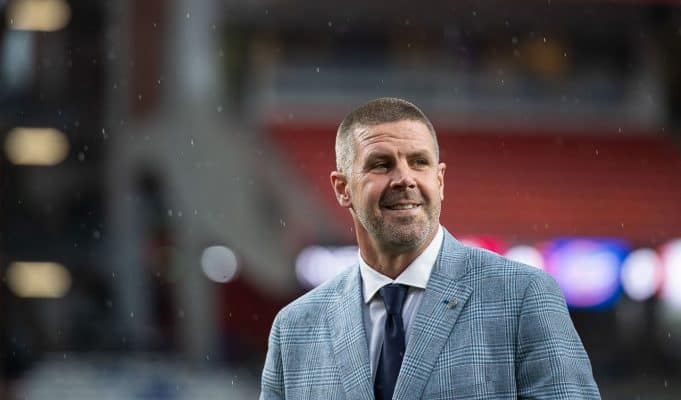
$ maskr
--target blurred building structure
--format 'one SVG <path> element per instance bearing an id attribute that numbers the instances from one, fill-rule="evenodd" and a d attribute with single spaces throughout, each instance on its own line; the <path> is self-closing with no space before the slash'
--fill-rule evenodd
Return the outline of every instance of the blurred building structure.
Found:
<path id="1" fill-rule="evenodd" d="M 442 223 L 457 237 L 504 254 L 520 248 L 531 252 L 560 282 L 572 307 L 572 317 L 591 356 L 603 398 L 678 398 L 681 382 L 681 272 L 681 181 L 681 9 L 671 2 L 529 1 L 520 4 L 500 2 L 344 2 L 340 4 L 302 0 L 256 2 L 167 0 L 116 2 L 76 0 L 3 0 L 5 25 L 0 36 L 0 138 L 3 146 L 0 183 L 0 398 L 41 398 L 52 389 L 63 398 L 90 398 L 95 384 L 113 398 L 174 398 L 253 397 L 272 319 L 279 308 L 315 284 L 296 269 L 304 253 L 314 272 L 329 270 L 334 256 L 353 254 L 354 235 L 347 213 L 335 204 L 327 176 L 334 167 L 333 143 L 338 122 L 355 106 L 378 96 L 399 96 L 415 102 L 433 119 L 447 171 Z M 136 376 L 132 389 L 116 383 Z"/>

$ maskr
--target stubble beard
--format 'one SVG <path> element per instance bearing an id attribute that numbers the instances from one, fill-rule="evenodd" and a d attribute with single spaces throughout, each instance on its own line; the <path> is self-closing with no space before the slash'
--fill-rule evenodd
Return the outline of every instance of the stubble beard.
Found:
<path id="1" fill-rule="evenodd" d="M 380 213 L 376 215 L 368 212 L 356 213 L 357 217 L 360 223 L 364 228 L 377 242 L 382 247 L 388 250 L 399 252 L 405 252 L 417 249 L 425 242 L 438 224 L 440 213 L 440 204 L 430 204 L 430 206 L 424 209 L 422 214 L 413 217 L 397 218 L 390 222 Z M 422 203 L 422 207 L 427 206 Z"/>

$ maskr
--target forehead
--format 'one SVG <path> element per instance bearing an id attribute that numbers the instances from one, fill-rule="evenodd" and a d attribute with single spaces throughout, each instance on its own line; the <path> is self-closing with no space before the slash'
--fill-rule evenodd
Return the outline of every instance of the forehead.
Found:
<path id="1" fill-rule="evenodd" d="M 401 151 L 435 151 L 435 144 L 432 136 L 427 126 L 423 123 L 419 121 L 407 120 L 392 122 L 369 126 L 359 127 L 354 131 L 356 150 L 360 153 L 365 153 L 373 150 L 386 149 L 397 149 Z"/>

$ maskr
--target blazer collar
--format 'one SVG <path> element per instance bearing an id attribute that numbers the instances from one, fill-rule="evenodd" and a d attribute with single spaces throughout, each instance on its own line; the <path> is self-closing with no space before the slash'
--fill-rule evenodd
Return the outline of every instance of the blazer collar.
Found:
<path id="1" fill-rule="evenodd" d="M 469 264 L 468 249 L 459 242 L 445 230 L 442 247 L 434 266 L 419 309 L 412 325 L 410 341 L 405 353 L 402 366 L 397 381 L 394 397 L 400 399 L 411 399 L 420 398 L 437 359 L 465 303 L 472 292 L 472 288 L 460 281 L 468 272 Z M 369 363 L 368 344 L 362 314 L 362 286 L 358 263 L 348 270 L 340 280 L 337 289 L 337 297 L 331 307 L 327 317 L 331 328 L 333 349 L 347 398 L 369 400 L 373 399 L 373 385 Z"/>
<path id="2" fill-rule="evenodd" d="M 449 337 L 452 330 L 462 310 L 472 291 L 472 287 L 464 283 L 462 278 L 467 274 L 469 267 L 469 250 L 445 230 L 443 245 L 426 288 L 422 302 L 413 323 L 411 330 L 411 336 L 405 353 L 395 389 L 394 398 L 401 399 L 410 399 L 421 398 L 436 361 Z"/>
<path id="3" fill-rule="evenodd" d="M 339 284 L 336 299 L 330 308 L 328 318 L 331 329 L 333 347 L 336 363 L 340 371 L 342 381 L 347 399 L 353 399 L 373 400 L 374 395 L 369 361 L 368 344 L 364 327 L 362 311 L 362 287 L 358 263 L 346 272 Z"/>

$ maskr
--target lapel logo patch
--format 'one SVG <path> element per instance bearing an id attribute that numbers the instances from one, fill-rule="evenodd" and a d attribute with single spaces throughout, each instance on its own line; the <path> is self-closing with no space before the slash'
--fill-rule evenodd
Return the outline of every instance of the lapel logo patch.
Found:
<path id="1" fill-rule="evenodd" d="M 459 302 L 455 299 L 450 299 L 452 300 L 444 300 L 443 302 L 449 309 L 453 309 L 458 303 Z"/>

